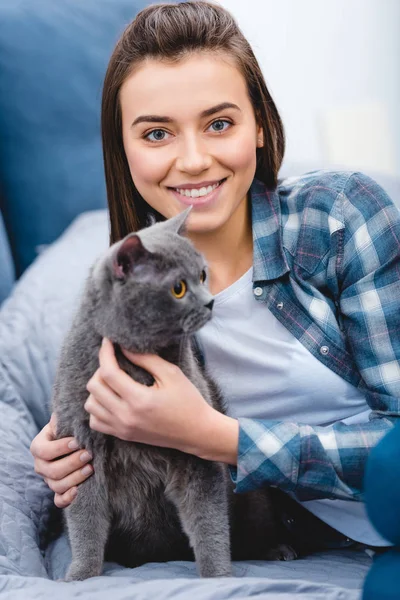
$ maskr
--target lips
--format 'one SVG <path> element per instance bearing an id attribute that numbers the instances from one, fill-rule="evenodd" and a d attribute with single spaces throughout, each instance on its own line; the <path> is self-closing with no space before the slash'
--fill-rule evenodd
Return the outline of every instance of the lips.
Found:
<path id="1" fill-rule="evenodd" d="M 200 196 L 194 197 L 180 193 L 174 188 L 169 188 L 171 192 L 178 201 L 186 206 L 192 205 L 198 208 L 207 208 L 215 203 L 218 199 L 220 195 L 221 191 L 225 184 L 227 178 L 220 180 L 219 185 L 204 195 Z"/>

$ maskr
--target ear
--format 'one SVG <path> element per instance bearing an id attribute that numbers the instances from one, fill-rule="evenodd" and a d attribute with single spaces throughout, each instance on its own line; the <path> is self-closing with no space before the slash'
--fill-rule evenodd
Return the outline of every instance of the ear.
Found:
<path id="1" fill-rule="evenodd" d="M 131 234 L 125 238 L 114 255 L 113 260 L 113 274 L 119 279 L 125 279 L 127 275 L 135 270 L 143 260 L 149 257 L 151 253 L 147 250 L 146 250 L 141 241 L 139 236 L 135 234 Z"/>
<path id="2" fill-rule="evenodd" d="M 257 140 L 256 144 L 257 148 L 263 147 L 264 145 L 264 134 L 263 129 L 260 125 L 257 129 Z"/>
<path id="3" fill-rule="evenodd" d="M 186 209 L 182 212 L 175 216 L 163 222 L 163 226 L 170 231 L 179 235 L 183 235 L 186 231 L 186 222 L 187 218 L 193 207 L 192 205 Z"/>

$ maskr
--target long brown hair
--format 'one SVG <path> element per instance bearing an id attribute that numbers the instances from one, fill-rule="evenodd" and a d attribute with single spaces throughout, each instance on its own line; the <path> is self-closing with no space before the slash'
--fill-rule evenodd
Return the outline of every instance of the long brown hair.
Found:
<path id="1" fill-rule="evenodd" d="M 133 21 L 125 30 L 117 44 L 111 57 L 106 74 L 103 88 L 101 121 L 105 175 L 111 228 L 110 243 L 116 242 L 132 231 L 136 231 L 148 224 L 148 215 L 152 214 L 159 220 L 164 220 L 163 216 L 149 206 L 139 193 L 133 183 L 123 147 L 121 114 L 119 92 L 124 81 L 140 63 L 148 57 L 172 63 L 186 57 L 195 52 L 216 52 L 232 57 L 245 79 L 257 121 L 263 128 L 264 146 L 257 149 L 256 177 L 272 189 L 277 186 L 277 176 L 283 157 L 285 145 L 283 125 L 275 104 L 268 90 L 259 65 L 249 44 L 231 14 L 219 5 L 201 0 L 195 0 L 176 3 L 164 3 L 151 5 L 141 10 Z"/>

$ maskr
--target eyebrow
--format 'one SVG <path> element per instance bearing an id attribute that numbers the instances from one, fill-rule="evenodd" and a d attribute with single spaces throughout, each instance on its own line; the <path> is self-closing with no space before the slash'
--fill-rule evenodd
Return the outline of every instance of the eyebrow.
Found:
<path id="1" fill-rule="evenodd" d="M 169 123 L 174 122 L 172 118 L 166 116 L 154 115 L 143 115 L 136 118 L 131 125 L 131 127 L 143 122 L 158 123 Z M 204 118 L 226 109 L 232 108 L 240 111 L 240 108 L 236 104 L 228 102 L 224 102 L 219 104 L 205 110 L 200 113 L 200 118 Z"/>

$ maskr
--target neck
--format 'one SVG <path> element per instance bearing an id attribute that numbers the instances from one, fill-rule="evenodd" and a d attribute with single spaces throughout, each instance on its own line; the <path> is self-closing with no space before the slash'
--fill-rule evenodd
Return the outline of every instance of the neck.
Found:
<path id="1" fill-rule="evenodd" d="M 209 291 L 214 295 L 229 286 L 248 270 L 253 262 L 253 242 L 251 220 L 248 208 L 248 198 L 245 198 L 231 218 L 219 229 L 204 233 L 191 232 L 188 236 L 199 251 L 205 256 L 209 269 Z"/>

